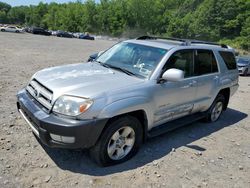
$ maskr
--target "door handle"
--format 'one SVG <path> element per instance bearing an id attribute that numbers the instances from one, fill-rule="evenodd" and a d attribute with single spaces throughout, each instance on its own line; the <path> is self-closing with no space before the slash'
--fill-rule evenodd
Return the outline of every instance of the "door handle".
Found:
<path id="1" fill-rule="evenodd" d="M 197 83 L 197 81 L 194 80 L 192 81 L 186 85 L 181 88 L 185 89 L 187 88 L 194 87 Z"/>
<path id="2" fill-rule="evenodd" d="M 197 83 L 197 81 L 193 80 L 193 81 L 189 83 L 190 87 L 194 87 Z"/>
<path id="3" fill-rule="evenodd" d="M 194 85 L 194 83 L 189 83 L 188 85 L 191 87 L 195 86 Z"/>

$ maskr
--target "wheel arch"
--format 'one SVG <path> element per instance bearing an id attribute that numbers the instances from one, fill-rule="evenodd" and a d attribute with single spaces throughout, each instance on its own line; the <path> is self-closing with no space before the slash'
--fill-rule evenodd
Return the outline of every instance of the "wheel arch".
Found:
<path id="1" fill-rule="evenodd" d="M 141 110 L 137 110 L 121 114 L 115 116 L 110 118 L 109 119 L 106 123 L 98 139 L 98 141 L 100 137 L 103 133 L 108 127 L 112 122 L 120 118 L 121 117 L 127 116 L 131 116 L 137 118 L 141 124 L 142 128 L 143 136 L 142 134 L 143 138 L 143 141 L 147 140 L 146 139 L 148 127 L 148 120 L 146 112 L 144 110 L 140 109 Z"/>
<path id="2" fill-rule="evenodd" d="M 218 94 L 217 97 L 220 93 L 221 94 L 225 97 L 225 103 L 223 107 L 223 110 L 226 110 L 227 107 L 229 102 L 230 96 L 230 88 L 223 88 L 225 89 L 221 89 Z"/>

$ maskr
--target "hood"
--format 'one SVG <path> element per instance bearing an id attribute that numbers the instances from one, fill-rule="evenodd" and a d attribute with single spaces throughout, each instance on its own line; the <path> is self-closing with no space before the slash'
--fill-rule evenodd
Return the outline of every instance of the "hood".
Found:
<path id="1" fill-rule="evenodd" d="M 36 73 L 33 77 L 43 85 L 52 91 L 53 91 L 53 101 L 57 99 L 60 95 L 71 95 L 84 97 L 89 98 L 93 98 L 104 95 L 112 90 L 116 90 L 128 87 L 129 86 L 143 82 L 144 80 L 131 76 L 121 72 L 117 71 L 104 67 L 97 63 L 89 62 L 91 63 L 87 63 L 73 64 L 63 66 L 55 67 L 44 69 Z"/>
<path id="2" fill-rule="evenodd" d="M 243 67 L 248 66 L 248 64 L 237 63 L 237 66 Z"/>

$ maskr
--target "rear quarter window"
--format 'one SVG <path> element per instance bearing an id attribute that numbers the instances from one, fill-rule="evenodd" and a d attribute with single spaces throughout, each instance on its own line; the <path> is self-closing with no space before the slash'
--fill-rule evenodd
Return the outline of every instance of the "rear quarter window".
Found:
<path id="1" fill-rule="evenodd" d="M 229 70 L 232 70 L 237 68 L 236 64 L 236 60 L 234 54 L 232 52 L 228 52 L 220 51 L 219 53 L 223 59 L 226 65 Z"/>

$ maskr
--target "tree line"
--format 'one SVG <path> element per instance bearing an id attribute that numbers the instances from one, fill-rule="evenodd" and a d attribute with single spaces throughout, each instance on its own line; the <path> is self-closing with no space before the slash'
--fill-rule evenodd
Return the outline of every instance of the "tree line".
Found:
<path id="1" fill-rule="evenodd" d="M 73 32 L 88 32 L 98 34 L 103 34 L 120 37 L 134 37 L 140 35 L 146 34 L 184 38 L 191 38 L 200 40 L 219 41 L 228 43 L 237 48 L 241 48 L 246 50 L 250 50 L 250 0 L 100 0 L 98 3 L 93 0 L 87 0 L 83 2 L 79 1 L 61 4 L 55 3 L 46 4 L 41 2 L 36 6 L 32 5 L 28 6 L 20 6 L 12 7 L 6 3 L 0 2 L 0 23 L 6 23 L 23 25 L 28 26 L 37 26 L 52 30 L 63 30 Z"/>

